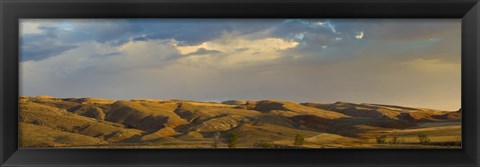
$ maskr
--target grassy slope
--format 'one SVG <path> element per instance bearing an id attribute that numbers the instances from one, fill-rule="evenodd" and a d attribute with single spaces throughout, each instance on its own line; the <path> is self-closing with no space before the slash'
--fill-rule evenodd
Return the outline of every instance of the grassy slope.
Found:
<path id="1" fill-rule="evenodd" d="M 341 102 L 331 103 L 333 104 L 317 103 L 302 103 L 302 105 L 307 106 L 328 110 L 334 111 L 348 115 L 354 117 L 372 118 L 377 119 L 382 119 L 382 118 L 398 120 L 399 119 L 409 119 L 409 121 L 430 120 L 435 120 L 434 116 L 435 117 L 448 113 L 447 111 L 431 110 L 432 109 L 415 108 L 398 106 L 388 105 L 373 104 L 361 103 L 361 104 Z"/>
<path id="2" fill-rule="evenodd" d="M 259 101 L 237 101 L 224 104 L 173 100 L 138 99 L 129 101 L 114 101 L 102 99 L 88 98 L 73 98 L 63 99 L 47 97 L 32 98 L 28 97 L 21 97 L 20 101 L 21 141 L 22 146 L 42 147 L 46 146 L 85 147 L 129 147 L 164 148 L 208 148 L 212 146 L 214 132 L 220 132 L 224 141 L 219 147 L 226 147 L 225 140 L 230 132 L 235 131 L 240 132 L 238 147 L 250 147 L 259 142 L 269 142 L 288 147 L 293 147 L 293 141 L 296 134 L 305 135 L 305 143 L 302 147 L 359 147 L 363 148 L 376 147 L 428 147 L 428 145 L 379 145 L 374 142 L 376 136 L 386 134 L 390 136 L 401 136 L 406 143 L 415 143 L 417 133 L 426 133 L 433 142 L 446 142 L 459 141 L 460 131 L 459 126 L 460 118 L 458 113 L 387 105 L 343 103 L 326 104 L 314 103 L 305 103 L 301 104 L 269 100 Z"/>
<path id="3" fill-rule="evenodd" d="M 82 134 L 83 135 L 100 138 L 110 142 L 118 142 L 132 137 L 140 134 L 144 132 L 136 129 L 127 129 L 122 125 L 103 121 L 74 114 L 69 112 L 64 109 L 61 109 L 37 103 L 38 102 L 20 102 L 20 122 L 43 126 L 48 127 L 55 130 L 72 133 Z"/>
<path id="4" fill-rule="evenodd" d="M 153 132 L 161 129 L 165 127 L 169 127 L 173 128 L 179 125 L 186 124 L 186 121 L 176 114 L 174 112 L 178 105 L 177 103 L 170 103 L 152 102 L 134 101 L 136 102 L 128 101 L 118 101 L 111 105 L 110 109 L 106 111 L 106 115 L 105 119 L 112 122 L 121 123 L 129 126 L 135 128 L 150 132 Z"/>
<path id="5" fill-rule="evenodd" d="M 61 131 L 53 129 L 48 127 L 30 124 L 24 123 L 19 123 L 19 127 L 21 130 L 19 135 L 20 140 L 19 142 L 21 147 L 27 148 L 32 147 L 51 147 L 74 146 L 89 145 L 100 144 L 107 144 L 107 142 L 98 138 L 83 135 Z"/>

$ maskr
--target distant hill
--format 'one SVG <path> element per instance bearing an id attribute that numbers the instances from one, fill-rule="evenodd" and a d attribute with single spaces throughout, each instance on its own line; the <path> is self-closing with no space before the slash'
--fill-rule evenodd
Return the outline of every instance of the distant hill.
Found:
<path id="1" fill-rule="evenodd" d="M 390 147 L 394 146 L 377 144 L 374 140 L 380 135 L 400 136 L 411 141 L 393 147 L 441 147 L 441 143 L 458 142 L 459 138 L 461 119 L 461 111 L 446 111 L 390 105 L 340 102 L 332 103 L 300 103 L 272 100 L 251 101 L 247 100 L 231 100 L 220 103 L 173 100 L 141 99 L 123 100 L 119 101 L 95 98 L 58 98 L 47 96 L 31 97 L 23 96 L 19 98 L 20 142 L 20 147 L 89 147 L 112 148 L 212 148 L 216 134 L 219 134 L 217 147 L 226 147 L 232 132 L 238 135 L 237 147 L 250 148 L 255 147 L 296 148 L 300 147 L 319 148 L 358 147 L 363 148 Z M 414 142 L 416 134 L 406 130 L 415 130 L 415 132 L 430 134 L 435 145 L 419 145 Z M 294 140 L 297 135 L 305 137 L 305 143 L 294 145 Z"/>
<path id="2" fill-rule="evenodd" d="M 344 102 L 337 102 L 332 104 L 318 103 L 302 103 L 302 105 L 327 110 L 339 112 L 353 117 L 374 118 L 398 119 L 403 120 L 413 121 L 424 120 L 429 120 L 433 119 L 432 116 L 436 116 L 450 113 L 452 112 L 420 108 L 415 108 L 399 106 L 391 105 L 371 104 L 363 103 L 359 104 Z"/>

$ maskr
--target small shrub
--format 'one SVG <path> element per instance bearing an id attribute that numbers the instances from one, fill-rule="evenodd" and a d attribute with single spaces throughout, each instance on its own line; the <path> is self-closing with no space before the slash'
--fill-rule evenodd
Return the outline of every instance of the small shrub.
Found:
<path id="1" fill-rule="evenodd" d="M 294 144 L 295 145 L 299 146 L 304 144 L 304 136 L 300 134 L 296 134 Z"/>
<path id="2" fill-rule="evenodd" d="M 229 133 L 227 137 L 228 147 L 231 148 L 236 148 L 236 146 L 238 141 L 238 137 L 240 133 L 237 131 L 233 131 Z"/>
<path id="3" fill-rule="evenodd" d="M 382 136 L 377 136 L 376 139 L 376 143 L 381 144 L 387 143 L 386 142 L 387 136 L 385 135 L 380 135 Z"/>
<path id="4" fill-rule="evenodd" d="M 218 146 L 220 143 L 221 137 L 220 132 L 215 132 L 213 138 L 213 146 L 214 148 L 218 148 Z"/>
<path id="5" fill-rule="evenodd" d="M 275 146 L 273 141 L 260 141 L 255 143 L 254 142 L 253 146 L 259 148 L 274 148 Z"/>
<path id="6" fill-rule="evenodd" d="M 57 142 L 65 144 L 68 144 L 69 139 L 71 138 L 67 136 L 59 136 L 55 138 L 54 141 Z"/>
<path id="7" fill-rule="evenodd" d="M 400 139 L 399 141 L 398 136 L 392 136 L 392 139 L 388 142 L 391 144 L 399 144 L 400 143 Z"/>
<path id="8" fill-rule="evenodd" d="M 32 123 L 32 124 L 37 125 L 41 125 L 41 122 L 37 120 L 33 120 Z"/>
<path id="9" fill-rule="evenodd" d="M 421 144 L 424 144 L 425 145 L 430 143 L 430 140 L 427 135 L 422 133 L 423 134 L 418 134 L 417 136 L 419 140 L 420 145 Z"/>

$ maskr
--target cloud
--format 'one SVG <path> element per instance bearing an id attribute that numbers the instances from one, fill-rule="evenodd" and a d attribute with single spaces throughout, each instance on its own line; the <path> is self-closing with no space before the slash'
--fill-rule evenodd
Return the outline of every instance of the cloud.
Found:
<path id="1" fill-rule="evenodd" d="M 364 32 L 362 31 L 358 32 L 357 32 L 355 36 L 356 39 L 362 39 L 364 36 Z"/>
<path id="2" fill-rule="evenodd" d="M 42 25 L 42 23 L 34 22 L 24 22 L 20 21 L 20 34 L 38 34 L 42 32 L 42 30 L 38 27 Z"/>
<path id="3" fill-rule="evenodd" d="M 320 21 L 318 22 L 306 22 L 306 24 L 312 26 L 310 27 L 318 28 L 318 27 L 322 28 L 326 28 L 330 29 L 333 33 L 337 34 L 341 34 L 341 32 L 337 32 L 336 27 L 335 29 L 335 25 L 334 25 L 329 21 L 322 22 Z"/>
<path id="4" fill-rule="evenodd" d="M 216 57 L 207 56 L 197 57 L 191 57 L 183 61 L 192 61 L 196 62 L 201 61 L 209 61 L 218 60 L 214 62 L 222 65 L 229 66 L 242 63 L 255 63 L 261 61 L 273 60 L 281 57 L 282 55 L 281 51 L 284 50 L 297 47 L 299 43 L 292 40 L 286 40 L 279 38 L 246 39 L 246 38 L 232 34 L 225 34 L 224 36 L 215 40 L 209 41 L 197 45 L 177 46 L 176 47 L 182 55 L 190 55 L 199 51 L 205 50 L 206 51 L 215 51 Z"/>
<path id="5" fill-rule="evenodd" d="M 330 28 L 331 31 L 336 34 L 341 34 L 341 32 L 337 32 L 337 30 L 336 30 L 334 25 L 329 22 L 326 22 L 326 26 L 329 28 Z"/>
<path id="6" fill-rule="evenodd" d="M 74 48 L 76 48 L 76 45 L 64 43 L 56 38 L 54 34 L 44 33 L 38 33 L 34 34 L 25 35 L 20 37 L 20 57 L 21 61 L 27 61 L 32 60 L 36 61 L 48 58 L 54 56 L 58 55 Z"/>
<path id="7" fill-rule="evenodd" d="M 317 22 L 312 23 L 312 26 L 316 27 L 315 26 L 321 27 L 325 26 L 325 22 L 322 22 L 321 21 Z"/>
<path id="8" fill-rule="evenodd" d="M 266 20 L 206 19 L 178 19 L 60 20 L 47 20 L 26 20 L 21 35 L 21 54 L 20 71 L 22 95 L 39 95 L 44 94 L 61 97 L 98 97 L 116 99 L 144 98 L 202 100 L 250 99 L 254 100 L 269 99 L 321 102 L 347 101 L 392 104 L 457 110 L 460 102 L 460 22 L 447 20 L 399 20 L 379 20 L 323 19 Z"/>
<path id="9" fill-rule="evenodd" d="M 308 33 L 305 32 L 301 33 L 295 34 L 295 38 L 300 39 L 298 40 L 302 40 L 305 36 L 305 35 Z"/>
<path id="10" fill-rule="evenodd" d="M 213 19 L 84 19 L 80 20 L 72 19 L 21 19 L 21 38 L 30 38 L 24 41 L 28 41 L 35 40 L 28 37 L 34 35 L 41 35 L 53 38 L 61 43 L 73 45 L 87 41 L 94 41 L 114 45 L 122 45 L 131 41 L 166 40 L 174 39 L 178 41 L 178 45 L 196 45 L 200 43 L 221 37 L 224 33 L 249 34 L 267 29 L 281 21 L 276 19 L 255 21 L 247 20 Z M 54 54 L 58 54 L 62 52 L 53 52 L 50 54 L 44 54 L 46 58 Z M 42 55 L 36 55 L 37 59 L 42 59 Z M 28 58 L 23 60 L 29 60 Z"/>
<path id="11" fill-rule="evenodd" d="M 22 52 L 22 56 L 21 56 L 23 61 L 27 61 L 31 60 L 35 61 L 40 60 L 54 56 L 58 55 L 62 53 L 71 49 L 75 48 L 77 46 L 69 45 L 56 45 L 58 46 L 53 45 L 50 47 L 46 47 L 42 45 L 36 44 L 28 44 L 28 46 L 24 46 L 24 51 Z"/>
<path id="12" fill-rule="evenodd" d="M 198 49 L 194 52 L 191 52 L 187 54 L 185 54 L 185 56 L 198 55 L 213 55 L 222 53 L 221 51 L 215 50 L 208 50 L 204 48 L 200 48 Z"/>

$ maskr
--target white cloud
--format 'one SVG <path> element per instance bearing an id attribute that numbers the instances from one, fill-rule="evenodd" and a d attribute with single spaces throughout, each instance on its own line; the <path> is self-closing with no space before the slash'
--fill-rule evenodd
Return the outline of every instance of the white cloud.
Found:
<path id="1" fill-rule="evenodd" d="M 327 21 L 323 22 L 315 22 L 310 25 L 313 27 L 318 27 L 330 29 L 333 33 L 337 34 L 341 34 L 341 32 L 337 32 L 336 27 L 335 29 L 335 25 L 333 25 L 330 21 Z"/>
<path id="2" fill-rule="evenodd" d="M 247 39 L 240 37 L 234 37 L 226 35 L 222 38 L 190 46 L 179 46 L 176 40 L 163 40 L 131 41 L 119 46 L 91 41 L 77 43 L 78 47 L 55 56 L 37 61 L 27 61 L 21 62 L 21 92 L 28 93 L 27 95 L 36 95 L 45 94 L 64 97 L 71 96 L 100 96 L 108 98 L 112 96 L 118 98 L 124 96 L 129 97 L 128 92 L 134 95 L 140 96 L 132 91 L 121 93 L 122 89 L 130 88 L 151 97 L 155 91 L 149 90 L 157 86 L 170 87 L 174 90 L 175 85 L 181 85 L 181 76 L 189 77 L 188 82 L 193 84 L 203 82 L 202 78 L 207 78 L 217 70 L 222 71 L 241 65 L 256 64 L 281 57 L 283 50 L 296 47 L 298 42 L 275 38 Z M 207 55 L 193 56 L 185 55 L 197 51 L 198 49 L 217 50 L 221 52 L 220 56 Z M 202 70 L 206 75 L 191 75 L 188 73 L 200 73 Z M 197 88 L 197 86 L 184 83 L 184 86 Z M 199 81 L 193 81 L 196 77 Z M 158 91 L 164 91 L 161 87 Z"/>
<path id="3" fill-rule="evenodd" d="M 341 32 L 337 32 L 334 25 L 332 23 L 328 22 L 326 22 L 326 24 L 330 29 L 333 33 L 337 34 L 341 34 Z"/>
<path id="4" fill-rule="evenodd" d="M 364 36 L 364 32 L 362 31 L 358 32 L 356 32 L 355 37 L 357 39 L 362 39 Z"/>
<path id="5" fill-rule="evenodd" d="M 307 32 L 305 32 L 301 33 L 295 34 L 295 38 L 299 39 L 300 40 L 301 40 L 305 37 L 306 33 Z"/>
<path id="6" fill-rule="evenodd" d="M 21 19 L 20 24 L 20 31 L 19 33 L 23 35 L 30 34 L 38 34 L 44 32 L 39 27 L 44 24 L 40 23 L 42 22 L 26 21 L 22 21 Z"/>
<path id="7" fill-rule="evenodd" d="M 313 25 L 311 26 L 315 26 L 324 27 L 325 26 L 325 22 L 315 22 L 311 24 Z"/>
<path id="8" fill-rule="evenodd" d="M 287 40 L 279 38 L 274 38 L 248 39 L 238 36 L 226 35 L 221 38 L 214 40 L 201 43 L 201 44 L 189 46 L 181 46 L 175 45 L 179 52 L 185 55 L 196 51 L 200 49 L 213 50 L 218 51 L 222 53 L 220 56 L 216 56 L 216 60 L 212 55 L 195 56 L 191 56 L 182 60 L 183 61 L 193 61 L 197 63 L 202 60 L 205 63 L 210 63 L 214 61 L 220 65 L 230 66 L 234 64 L 245 63 L 254 63 L 262 61 L 272 60 L 281 57 L 282 55 L 281 51 L 283 50 L 297 47 L 299 43 L 295 41 L 291 40 Z"/>

